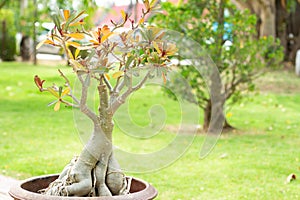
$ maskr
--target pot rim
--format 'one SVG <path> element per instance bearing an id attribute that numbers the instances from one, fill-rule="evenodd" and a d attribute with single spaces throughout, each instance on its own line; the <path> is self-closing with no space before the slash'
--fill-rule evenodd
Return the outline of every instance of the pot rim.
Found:
<path id="1" fill-rule="evenodd" d="M 43 196 L 43 200 L 93 200 L 142 200 L 140 199 L 149 200 L 154 199 L 157 195 L 158 193 L 156 189 L 150 184 L 144 180 L 133 177 L 129 177 L 132 178 L 132 179 L 145 185 L 145 189 L 132 193 L 125 195 L 115 196 L 109 197 L 105 196 L 99 197 L 66 197 L 56 196 L 44 195 L 27 190 L 22 188 L 22 185 L 26 183 L 35 181 L 41 179 L 53 178 L 55 176 L 59 177 L 59 174 L 51 174 L 47 175 L 39 176 L 32 177 L 23 181 L 20 182 L 12 186 L 9 191 L 9 195 L 15 199 L 26 200 L 32 200 L 39 199 Z"/>

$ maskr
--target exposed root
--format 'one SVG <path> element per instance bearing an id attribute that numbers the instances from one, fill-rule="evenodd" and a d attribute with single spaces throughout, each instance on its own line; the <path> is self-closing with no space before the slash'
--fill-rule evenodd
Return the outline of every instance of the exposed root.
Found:
<path id="1" fill-rule="evenodd" d="M 106 183 L 113 195 L 120 195 L 127 194 L 126 190 L 128 185 L 126 180 L 125 175 L 121 170 L 120 167 L 113 154 L 111 154 L 108 163 L 108 168 L 106 174 Z"/>
<path id="2" fill-rule="evenodd" d="M 110 161 L 106 164 L 102 163 L 99 161 L 96 165 L 92 167 L 87 163 L 80 160 L 76 158 L 71 161 L 63 170 L 58 179 L 51 183 L 48 188 L 38 191 L 43 194 L 49 195 L 60 196 L 76 196 L 87 197 L 106 196 L 121 195 L 128 194 L 130 189 L 130 179 L 126 180 L 124 173 L 119 169 L 114 168 L 117 164 L 110 155 Z M 108 165 L 111 164 L 112 166 Z"/>

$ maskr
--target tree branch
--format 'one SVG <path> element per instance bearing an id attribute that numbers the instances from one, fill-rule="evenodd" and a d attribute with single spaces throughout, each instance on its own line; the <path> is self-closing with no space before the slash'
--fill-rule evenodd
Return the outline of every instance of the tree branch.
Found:
<path id="1" fill-rule="evenodd" d="M 59 72 L 61 76 L 65 79 L 67 87 L 71 90 L 70 91 L 68 95 L 69 96 L 78 104 L 80 104 L 80 101 L 74 96 L 73 91 L 71 87 L 69 79 L 66 77 L 60 69 L 58 69 Z"/>
<path id="2" fill-rule="evenodd" d="M 129 88 L 120 96 L 113 102 L 112 103 L 109 110 L 114 114 L 117 109 L 124 103 L 126 99 L 129 95 L 142 87 L 148 78 L 150 74 L 150 71 L 148 71 L 144 78 L 135 86 L 133 88 L 131 84 L 131 87 L 127 87 Z M 132 78 L 131 76 L 131 80 L 132 82 Z"/>
<path id="3" fill-rule="evenodd" d="M 100 100 L 99 109 L 98 107 L 99 114 L 100 124 L 103 131 L 107 138 L 111 141 L 112 139 L 113 122 L 112 119 L 113 115 L 111 111 L 111 110 L 108 109 L 109 105 L 108 98 L 107 86 L 102 82 L 104 81 L 100 81 L 100 83 L 97 88 L 98 88 L 99 100 Z"/>
<path id="4" fill-rule="evenodd" d="M 68 106 L 75 108 L 79 108 L 80 106 L 78 104 L 74 104 L 63 100 L 61 100 L 61 102 Z"/>
<path id="5" fill-rule="evenodd" d="M 105 76 L 103 74 L 102 78 L 103 76 L 103 79 L 109 90 L 109 92 L 112 92 L 113 91 L 113 87 L 112 86 Z"/>
<path id="6" fill-rule="evenodd" d="M 108 106 L 108 96 L 107 92 L 106 87 L 105 85 L 100 83 L 100 85 L 96 88 L 98 88 L 98 92 L 99 96 L 100 104 L 98 109 L 100 117 L 100 120 L 106 119 L 107 110 Z"/>
<path id="7" fill-rule="evenodd" d="M 88 93 L 88 86 L 85 85 L 85 81 L 82 79 L 82 75 L 77 75 L 82 85 L 82 92 L 80 102 L 80 108 L 81 112 L 85 114 L 88 117 L 96 124 L 98 123 L 98 118 L 96 114 L 88 108 L 87 103 L 86 105 Z"/>
<path id="8" fill-rule="evenodd" d="M 123 82 L 120 82 L 121 78 L 122 77 L 118 77 L 118 78 L 114 87 L 113 90 L 114 93 L 117 92 L 117 88 L 119 87 L 119 84 Z"/>

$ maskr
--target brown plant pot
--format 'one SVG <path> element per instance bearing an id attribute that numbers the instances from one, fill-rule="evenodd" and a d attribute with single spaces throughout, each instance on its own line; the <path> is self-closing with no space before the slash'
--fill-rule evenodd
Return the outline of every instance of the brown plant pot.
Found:
<path id="1" fill-rule="evenodd" d="M 150 200 L 154 199 L 157 195 L 157 190 L 152 186 L 148 183 L 142 180 L 135 178 L 132 179 L 130 194 L 118 196 L 108 197 L 63 197 L 43 195 L 36 192 L 47 187 L 52 182 L 58 178 L 58 174 L 54 175 L 48 175 L 35 177 L 26 180 L 14 186 L 10 189 L 9 194 L 16 200 L 76 200 L 133 200 Z"/>

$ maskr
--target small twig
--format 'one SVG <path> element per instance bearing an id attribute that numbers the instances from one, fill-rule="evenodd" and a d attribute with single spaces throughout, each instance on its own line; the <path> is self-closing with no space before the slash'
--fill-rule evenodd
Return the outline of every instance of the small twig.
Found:
<path id="1" fill-rule="evenodd" d="M 118 77 L 115 85 L 113 89 L 114 94 L 115 93 L 120 83 L 120 81 L 121 77 Z"/>
<path id="2" fill-rule="evenodd" d="M 75 108 L 79 108 L 80 106 L 78 104 L 74 104 L 63 100 L 61 100 L 61 102 L 68 106 Z"/>
<path id="3" fill-rule="evenodd" d="M 123 61 L 112 52 L 109 53 L 120 62 L 122 63 Z"/>
<path id="4" fill-rule="evenodd" d="M 147 73 L 140 83 L 138 83 L 134 88 L 133 86 L 133 91 L 135 91 L 139 89 L 144 85 L 150 74 L 150 71 L 147 72 Z M 131 80 L 132 82 L 132 79 Z"/>
<path id="5" fill-rule="evenodd" d="M 103 77 L 105 84 L 106 84 L 108 88 L 110 93 L 113 91 L 113 87 L 112 86 L 105 76 L 103 75 L 101 76 Z"/>
<path id="6" fill-rule="evenodd" d="M 61 76 L 65 79 L 67 87 L 69 87 L 70 91 L 68 95 L 69 96 L 78 104 L 80 104 L 80 101 L 74 96 L 73 91 L 71 87 L 69 79 L 66 77 L 60 69 L 58 69 L 59 72 Z"/>
<path id="7" fill-rule="evenodd" d="M 148 78 L 150 74 L 150 71 L 147 72 L 147 73 L 141 81 L 134 87 L 130 86 L 121 96 L 116 99 L 115 100 L 111 105 L 110 110 L 112 113 L 116 113 L 115 112 L 125 101 L 128 96 L 135 91 L 141 88 L 144 84 Z M 132 80 L 132 77 L 131 78 Z"/>
<path id="8" fill-rule="evenodd" d="M 68 79 L 59 68 L 58 71 L 60 74 L 65 80 L 67 85 L 70 86 L 70 83 Z"/>

